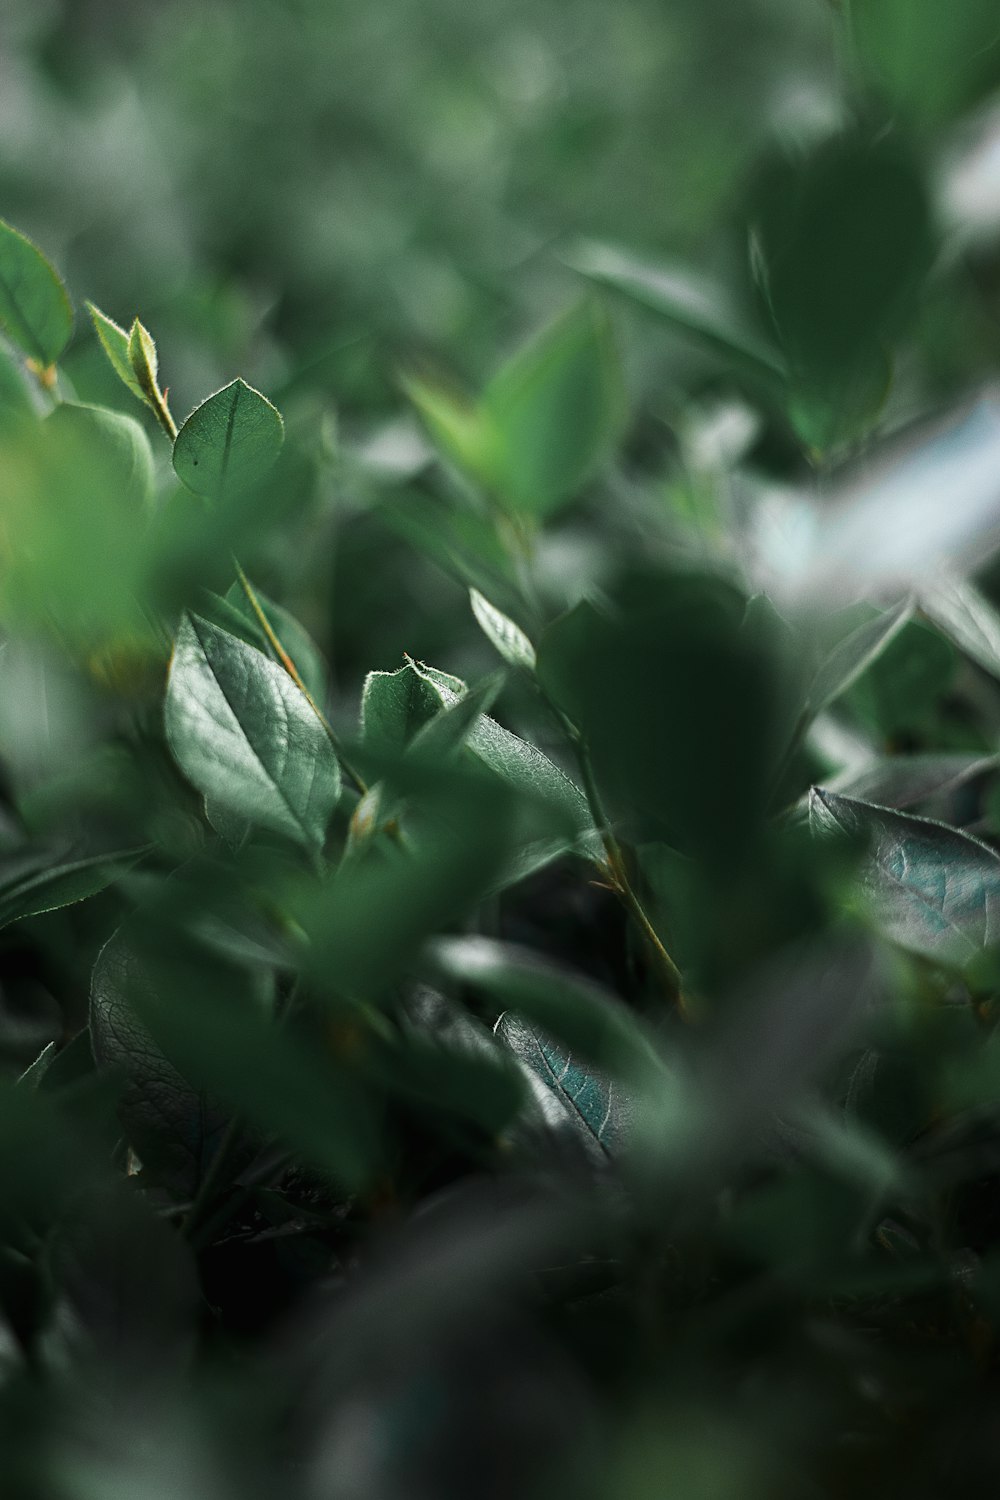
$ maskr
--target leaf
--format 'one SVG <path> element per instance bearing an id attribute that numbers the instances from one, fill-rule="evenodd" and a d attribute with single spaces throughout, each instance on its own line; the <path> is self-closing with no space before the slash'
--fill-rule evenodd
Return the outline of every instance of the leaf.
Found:
<path id="1" fill-rule="evenodd" d="M 659 1062 L 640 1025 L 618 998 L 594 982 L 523 947 L 473 935 L 438 939 L 429 946 L 428 957 L 443 974 L 489 996 L 501 1011 L 509 1010 L 542 1027 L 557 1042 L 570 1048 L 583 1062 L 605 1068 L 616 1078 L 647 1071 Z"/>
<path id="2" fill-rule="evenodd" d="M 472 403 L 452 395 L 441 388 L 409 376 L 403 382 L 404 390 L 419 412 L 436 446 L 462 470 L 481 479 L 487 478 L 490 472 L 492 434 L 480 410 Z"/>
<path id="3" fill-rule="evenodd" d="M 622 293 L 659 314 L 680 329 L 705 342 L 713 350 L 748 368 L 772 386 L 784 377 L 784 365 L 779 351 L 748 325 L 748 321 L 734 307 L 726 289 L 703 274 L 677 262 L 647 263 L 626 251 L 599 242 L 582 241 L 564 257 L 569 265 L 582 275 Z"/>
<path id="4" fill-rule="evenodd" d="M 471 752 L 502 779 L 516 789 L 549 804 L 563 813 L 577 833 L 577 848 L 589 857 L 600 857 L 601 845 L 585 796 L 573 782 L 546 756 L 533 745 L 508 731 L 486 715 L 481 715 L 467 735 L 466 744 Z M 434 690 L 442 707 L 448 708 L 458 703 L 468 690 L 461 680 L 415 661 L 412 666 L 420 678 Z"/>
<path id="5" fill-rule="evenodd" d="M 503 367 L 484 392 L 481 407 L 494 436 L 490 459 L 493 485 L 502 500 L 531 516 L 548 517 L 573 497 L 606 458 L 616 438 L 623 413 L 621 373 L 606 317 L 589 302 L 562 317 Z"/>
<path id="6" fill-rule="evenodd" d="M 885 807 L 902 810 L 951 794 L 978 776 L 998 769 L 1000 757 L 968 754 L 921 753 L 880 758 L 858 770 L 849 770 L 829 784 L 829 790 L 844 796 Z"/>
<path id="7" fill-rule="evenodd" d="M 148 404 L 148 399 L 133 370 L 129 350 L 129 334 L 119 325 L 102 312 L 94 303 L 87 301 L 86 305 L 99 340 L 108 359 L 119 378 L 136 398 Z"/>
<path id="8" fill-rule="evenodd" d="M 148 852 L 151 846 L 146 846 L 67 861 L 53 861 L 50 853 L 15 854 L 0 858 L 0 928 L 26 917 L 35 916 L 79 902 L 106 889 Z"/>
<path id="9" fill-rule="evenodd" d="M 128 360 L 144 400 L 155 410 L 163 405 L 163 397 L 158 384 L 158 358 L 155 341 L 136 316 L 133 322 L 128 341 Z"/>
<path id="10" fill-rule="evenodd" d="M 920 590 L 920 606 L 924 614 L 962 651 L 993 677 L 1000 678 L 1000 616 L 991 602 L 971 583 L 959 578 L 939 575 Z"/>
<path id="11" fill-rule="evenodd" d="M 832 648 L 817 670 L 808 689 L 806 711 L 809 718 L 815 717 L 850 687 L 882 653 L 909 620 L 913 612 L 913 601 L 904 599 L 891 608 L 858 626 Z"/>
<path id="12" fill-rule="evenodd" d="M 174 468 L 182 482 L 195 493 L 210 500 L 224 501 L 254 487 L 274 464 L 282 447 L 285 428 L 280 414 L 265 397 L 238 378 L 211 396 L 193 411 L 180 428 L 173 449 Z"/>
<path id="13" fill-rule="evenodd" d="M 853 49 L 861 68 L 895 102 L 919 120 L 935 123 L 957 112 L 1000 82 L 1000 32 L 993 0 L 963 0 L 962 4 L 944 9 L 933 0 L 852 0 L 850 16 Z"/>
<path id="14" fill-rule="evenodd" d="M 619 1086 L 593 1070 L 582 1067 L 571 1053 L 563 1052 L 540 1031 L 511 1013 L 504 1012 L 496 1023 L 496 1034 L 512 1051 L 524 1070 L 536 1105 L 546 1127 L 557 1134 L 571 1132 L 592 1160 L 603 1163 L 614 1157 L 627 1141 L 632 1110 L 630 1102 Z"/>
<path id="15" fill-rule="evenodd" d="M 275 634 L 316 701 L 322 704 L 327 694 L 327 669 L 321 652 L 306 630 L 290 612 L 254 587 L 254 592 Z M 216 621 L 268 655 L 273 655 L 271 647 L 241 584 L 237 580 L 226 593 L 225 602 L 232 607 L 231 623 L 222 620 Z M 243 623 L 234 629 L 237 620 Z"/>
<path id="16" fill-rule="evenodd" d="M 437 712 L 434 717 L 419 729 L 411 743 L 411 751 L 433 762 L 444 762 L 467 743 L 481 717 L 497 698 L 506 680 L 506 673 L 502 669 L 479 681 L 448 707 Z"/>
<path id="17" fill-rule="evenodd" d="M 408 660 L 405 666 L 393 672 L 373 671 L 368 674 L 363 687 L 361 706 L 361 731 L 365 744 L 386 750 L 403 750 L 418 732 L 441 709 L 441 699 L 433 686 L 424 680 L 413 662 Z"/>
<path id="18" fill-rule="evenodd" d="M 168 680 L 165 716 L 167 740 L 180 767 L 198 790 L 232 815 L 275 830 L 307 846 L 320 848 L 341 790 L 340 767 L 328 737 L 310 705 L 285 670 L 242 641 L 196 615 L 187 614 L 178 633 Z"/>
<path id="19" fill-rule="evenodd" d="M 513 621 L 494 606 L 476 588 L 470 588 L 469 593 L 473 614 L 487 638 L 507 663 L 533 672 L 535 665 L 535 653 L 533 645 L 527 636 Z"/>
<path id="20" fill-rule="evenodd" d="M 0 219 L 0 328 L 30 357 L 46 368 L 56 362 L 67 344 L 72 330 L 73 312 L 66 288 L 51 263 L 29 239 Z"/>
<path id="21" fill-rule="evenodd" d="M 187 1201 L 195 1196 L 228 1122 L 220 1108 L 192 1086 L 161 1051 L 140 1018 L 137 1005 L 152 988 L 151 976 L 129 945 L 124 930 L 119 930 L 100 951 L 92 976 L 90 1004 L 90 1029 L 95 1059 L 99 1067 L 119 1069 L 126 1080 L 118 1112 L 129 1141 L 142 1162 L 151 1182 L 159 1183 L 176 1201 Z"/>
<path id="22" fill-rule="evenodd" d="M 990 847 L 967 834 L 946 825 L 839 795 L 827 789 L 813 788 L 810 799 L 810 818 L 819 830 L 834 830 L 868 842 L 868 853 L 862 867 L 862 883 L 874 920 L 886 937 L 905 948 L 945 962 L 966 963 L 1000 938 L 1000 857 Z"/>

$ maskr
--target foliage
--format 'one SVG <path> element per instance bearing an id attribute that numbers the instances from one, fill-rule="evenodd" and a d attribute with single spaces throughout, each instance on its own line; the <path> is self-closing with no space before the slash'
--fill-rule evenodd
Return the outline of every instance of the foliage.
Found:
<path id="1" fill-rule="evenodd" d="M 995 395 L 998 227 L 967 211 L 976 132 L 995 146 L 1000 40 L 992 8 L 867 0 L 827 7 L 573 3 L 588 43 L 561 53 L 555 6 L 519 31 L 514 7 L 389 6 L 411 68 L 372 89 L 387 48 L 371 7 L 301 3 L 280 20 L 261 2 L 249 27 L 226 5 L 117 37 L 142 117 L 186 143 L 175 188 L 189 210 L 181 278 L 165 272 L 172 217 L 147 175 L 89 247 L 78 194 L 31 166 L 41 198 L 65 196 L 64 257 L 42 249 L 56 210 L 14 190 L 0 149 L 0 185 L 33 233 L 0 222 L 0 1453 L 13 1500 L 265 1496 L 685 1496 L 685 1500 L 940 1493 L 993 1488 L 1000 1318 L 1000 591 L 1000 406 Z M 45 28 L 18 3 L 11 55 L 31 113 L 44 78 L 68 118 L 100 109 L 79 79 L 110 77 L 89 6 Z M 297 142 L 289 83 L 318 130 L 331 114 L 315 67 L 335 36 L 344 51 L 335 97 L 350 144 L 334 203 L 360 237 L 323 219 L 325 151 L 280 175 L 259 90 L 283 90 L 274 141 Z M 616 177 L 617 149 L 585 143 L 620 112 L 626 155 L 652 122 L 687 126 Z M 231 108 L 210 144 L 179 121 L 220 84 Z M 654 40 L 684 86 L 668 100 L 645 60 Z M 719 63 L 720 17 L 746 56 L 737 79 Z M 599 22 L 611 32 L 612 97 L 600 101 Z M 604 195 L 572 208 L 596 158 L 610 173 Z M 57 261 L 97 300 L 77 319 Z M 666 206 L 647 192 L 655 161 L 677 191 Z M 460 177 L 477 212 L 443 205 Z"/>

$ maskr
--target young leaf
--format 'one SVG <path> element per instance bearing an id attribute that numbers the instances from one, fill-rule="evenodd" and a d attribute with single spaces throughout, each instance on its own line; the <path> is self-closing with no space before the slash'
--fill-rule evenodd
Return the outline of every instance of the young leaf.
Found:
<path id="1" fill-rule="evenodd" d="M 198 790 L 230 814 L 273 829 L 309 847 L 320 848 L 341 790 L 340 767 L 329 740 L 309 703 L 286 672 L 243 641 L 197 616 L 184 617 L 176 642 L 168 682 L 165 713 L 167 740 L 181 769 Z"/>
<path id="2" fill-rule="evenodd" d="M 441 699 L 433 686 L 424 680 L 413 662 L 408 660 L 406 665 L 393 672 L 373 671 L 367 675 L 363 688 L 361 706 L 361 733 L 366 744 L 382 750 L 403 750 L 422 726 L 428 723 L 441 708 Z"/>
<path id="3" fill-rule="evenodd" d="M 65 286 L 52 265 L 29 239 L 0 219 L 0 327 L 24 353 L 46 368 L 54 364 L 66 346 L 72 330 L 73 312 Z"/>
<path id="4" fill-rule="evenodd" d="M 189 489 L 207 499 L 221 502 L 255 486 L 276 461 L 283 442 L 284 428 L 280 414 L 265 397 L 238 378 L 211 396 L 193 411 L 178 432 L 173 451 L 173 463 L 178 476 Z"/>
<path id="5" fill-rule="evenodd" d="M 49 854 L 9 855 L 0 860 L 0 928 L 28 916 L 34 916 L 79 902 L 104 890 L 148 852 L 150 845 L 139 848 L 98 855 L 72 861 L 53 861 Z"/>
<path id="6" fill-rule="evenodd" d="M 158 358 L 155 343 L 152 337 L 139 320 L 135 318 L 129 335 L 128 346 L 128 358 L 132 370 L 145 399 L 155 408 L 161 403 L 163 398 L 158 386 Z"/>
<path id="7" fill-rule="evenodd" d="M 517 510 L 539 517 L 549 516 L 572 497 L 606 457 L 616 437 L 623 409 L 621 374 L 607 319 L 594 305 L 585 304 L 562 317 L 500 370 L 483 395 L 482 410 L 494 434 L 493 484 L 501 498 Z"/>
<path id="8" fill-rule="evenodd" d="M 469 593 L 473 614 L 484 633 L 503 659 L 511 665 L 533 671 L 535 666 L 535 651 L 530 639 L 513 621 L 494 606 L 476 588 L 470 588 Z"/>
<path id="9" fill-rule="evenodd" d="M 86 306 L 103 349 L 115 372 L 133 395 L 148 404 L 148 399 L 133 370 L 129 352 L 130 344 L 129 333 L 104 314 L 94 303 L 87 301 Z"/>
<path id="10" fill-rule="evenodd" d="M 536 1105 L 547 1128 L 557 1133 L 569 1131 L 581 1143 L 590 1159 L 604 1163 L 626 1144 L 632 1112 L 629 1099 L 618 1085 L 592 1069 L 584 1068 L 571 1053 L 564 1052 L 539 1031 L 513 1014 L 505 1012 L 497 1021 L 495 1033 L 512 1051 L 524 1070 Z"/>
<path id="11" fill-rule="evenodd" d="M 945 962 L 967 963 L 1000 937 L 1000 857 L 990 847 L 971 836 L 946 825 L 841 796 L 826 789 L 814 788 L 810 800 L 810 817 L 817 829 L 834 829 L 870 843 L 862 869 L 863 886 L 877 925 L 889 939 L 905 948 Z"/>
<path id="12" fill-rule="evenodd" d="M 632 298 L 740 366 L 746 367 L 770 386 L 783 379 L 784 367 L 780 353 L 760 334 L 753 330 L 733 305 L 725 288 L 686 266 L 674 263 L 647 264 L 630 253 L 600 243 L 583 241 L 565 257 L 571 267 L 588 278 Z"/>

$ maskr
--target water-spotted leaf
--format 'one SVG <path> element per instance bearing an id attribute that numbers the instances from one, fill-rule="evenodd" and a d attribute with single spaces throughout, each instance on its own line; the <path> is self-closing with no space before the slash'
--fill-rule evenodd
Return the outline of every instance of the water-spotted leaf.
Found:
<path id="1" fill-rule="evenodd" d="M 284 430 L 282 418 L 276 409 L 265 397 L 238 378 L 208 398 L 190 414 L 178 432 L 173 451 L 173 463 L 178 476 L 192 491 L 210 500 L 225 501 L 255 487 L 276 461 L 283 442 Z"/>
<path id="2" fill-rule="evenodd" d="M 876 924 L 889 939 L 903 947 L 946 962 L 967 963 L 1000 937 L 1000 856 L 980 840 L 946 825 L 839 795 L 827 789 L 815 788 L 810 796 L 810 818 L 819 830 L 837 830 L 869 845 L 861 871 L 863 889 Z"/>
<path id="3" fill-rule="evenodd" d="M 0 861 L 0 928 L 28 916 L 34 916 L 77 903 L 104 890 L 135 864 L 146 853 L 149 846 L 72 859 L 54 858 L 51 852 L 37 852 L 5 855 Z"/>
<path id="4" fill-rule="evenodd" d="M 566 258 L 571 267 L 592 280 L 625 294 L 735 363 L 774 385 L 784 377 L 782 356 L 734 305 L 726 287 L 678 262 L 650 264 L 625 251 L 597 242 L 584 241 L 573 248 Z"/>
<path id="5" fill-rule="evenodd" d="M 591 1067 L 585 1067 L 570 1053 L 555 1045 L 543 1032 L 511 1013 L 503 1013 L 497 1022 L 496 1034 L 512 1051 L 524 1070 L 538 1112 L 545 1127 L 558 1135 L 569 1131 L 592 1160 L 605 1163 L 627 1144 L 632 1111 L 631 1103 L 621 1086 Z"/>
<path id="6" fill-rule="evenodd" d="M 939 575 L 920 590 L 920 605 L 923 612 L 962 651 L 994 677 L 1000 678 L 1000 615 L 987 598 L 971 583 L 959 578 Z"/>
<path id="7" fill-rule="evenodd" d="M 810 718 L 815 717 L 850 687 L 882 653 L 907 622 L 913 611 L 912 601 L 904 599 L 891 608 L 862 623 L 831 649 L 819 666 L 809 686 L 806 712 Z"/>
<path id="8" fill-rule="evenodd" d="M 54 364 L 67 344 L 72 330 L 73 312 L 65 286 L 50 262 L 29 239 L 0 219 L 0 327 L 22 351 L 44 367 Z"/>
<path id="9" fill-rule="evenodd" d="M 533 671 L 535 664 L 535 651 L 530 639 L 518 625 L 493 605 L 475 587 L 469 590 L 472 610 L 477 622 L 487 638 L 505 661 L 511 665 Z"/>
<path id="10" fill-rule="evenodd" d="M 168 683 L 165 711 L 166 736 L 178 764 L 198 790 L 232 815 L 276 830 L 307 846 L 320 847 L 341 790 L 340 766 L 326 733 L 311 706 L 284 669 L 241 640 L 196 615 L 186 615 L 178 633 Z"/>

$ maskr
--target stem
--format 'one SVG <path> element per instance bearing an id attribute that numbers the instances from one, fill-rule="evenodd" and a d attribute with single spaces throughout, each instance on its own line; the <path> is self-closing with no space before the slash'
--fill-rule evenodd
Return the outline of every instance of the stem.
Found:
<path id="1" fill-rule="evenodd" d="M 165 393 L 161 393 L 157 388 L 152 403 L 155 416 L 171 442 L 175 441 L 178 433 L 178 429 L 167 404 Z"/>
<path id="2" fill-rule="evenodd" d="M 624 853 L 608 818 L 594 776 L 587 745 L 580 731 L 570 718 L 553 702 L 539 685 L 541 696 L 557 719 L 573 747 L 581 775 L 585 797 L 604 849 L 607 862 L 605 872 L 613 889 L 645 940 L 661 983 L 671 1003 L 682 1017 L 686 1013 L 682 976 L 655 929 L 630 879 Z"/>
<path id="3" fill-rule="evenodd" d="M 284 649 L 267 616 L 254 589 L 238 560 L 233 556 L 233 562 L 240 584 L 258 622 L 279 662 L 305 697 L 324 730 L 344 770 L 362 797 L 369 791 L 367 784 L 346 758 L 340 739 L 305 684 L 292 659 Z"/>

